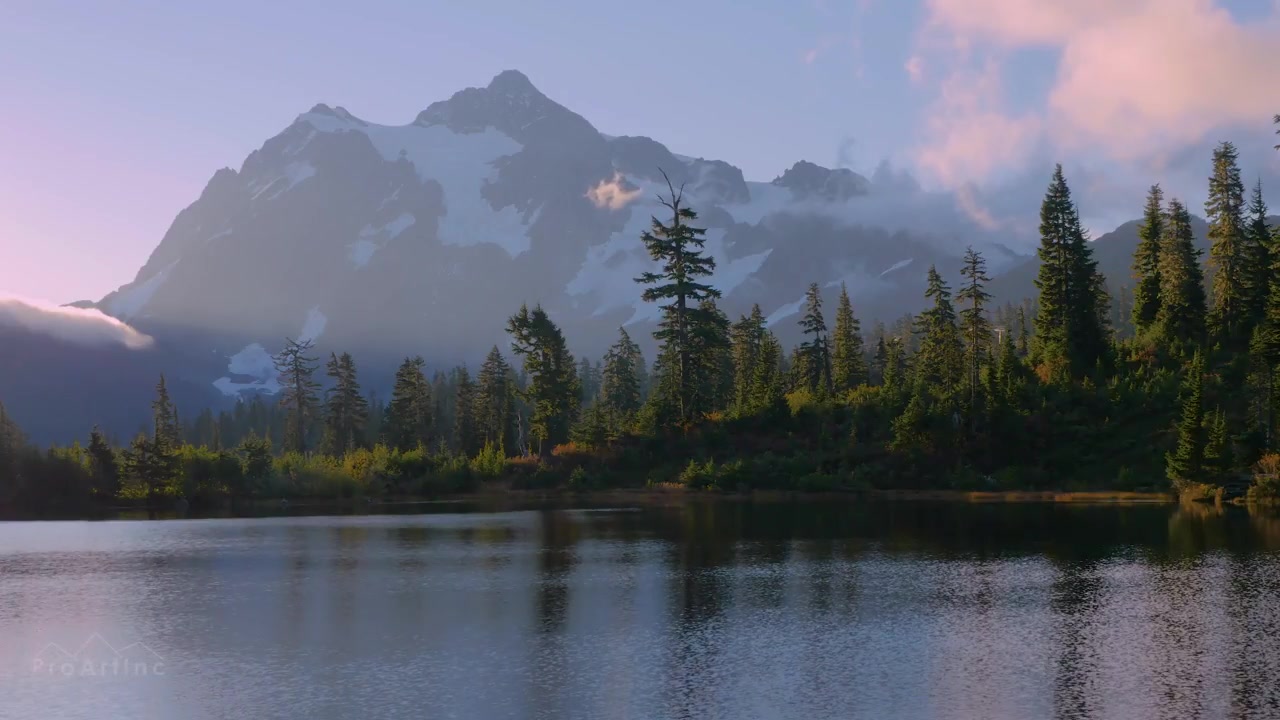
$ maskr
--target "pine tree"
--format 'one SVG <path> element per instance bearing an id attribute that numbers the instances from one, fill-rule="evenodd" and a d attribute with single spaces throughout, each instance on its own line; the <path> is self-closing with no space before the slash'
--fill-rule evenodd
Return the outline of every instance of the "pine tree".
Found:
<path id="1" fill-rule="evenodd" d="M 307 438 L 311 424 L 317 414 L 319 385 L 313 378 L 318 367 L 316 358 L 308 355 L 314 346 L 310 340 L 298 341 L 286 337 L 286 347 L 273 359 L 281 387 L 280 404 L 286 411 L 286 451 L 304 453 L 307 449 Z"/>
<path id="2" fill-rule="evenodd" d="M 1041 246 L 1038 252 L 1041 263 L 1036 285 L 1040 292 L 1038 313 L 1035 319 L 1037 355 L 1040 363 L 1046 366 L 1049 376 L 1062 380 L 1081 377 L 1094 371 L 1107 352 L 1108 346 L 1106 293 L 1103 278 L 1098 272 L 1062 171 L 1058 164 L 1041 209 Z"/>
<path id="3" fill-rule="evenodd" d="M 153 419 L 153 442 L 159 447 L 163 447 L 172 451 L 177 449 L 181 444 L 180 432 L 176 420 L 176 409 L 167 390 L 165 375 L 161 374 L 155 389 L 156 396 L 152 403 Z"/>
<path id="4" fill-rule="evenodd" d="M 632 340 L 624 328 L 620 327 L 618 340 L 606 353 L 601 382 L 601 400 L 605 408 L 624 418 L 629 418 L 640 409 L 642 402 L 640 371 L 645 362 L 639 346 Z"/>
<path id="5" fill-rule="evenodd" d="M 1159 308 L 1154 324 L 1159 342 L 1175 357 L 1187 357 L 1203 346 L 1206 330 L 1206 304 L 1203 276 L 1199 261 L 1201 251 L 1195 247 L 1190 215 L 1185 206 L 1175 198 L 1170 201 L 1161 247 L 1160 270 Z"/>
<path id="6" fill-rule="evenodd" d="M 91 432 L 87 451 L 90 463 L 90 471 L 95 495 L 104 498 L 115 498 L 120 491 L 120 470 L 116 456 L 114 452 L 96 425 Z M 4 412 L 0 408 L 0 416 Z"/>
<path id="7" fill-rule="evenodd" d="M 477 430 L 476 415 L 476 385 L 471 379 L 467 369 L 464 365 L 456 370 L 453 436 L 454 447 L 465 457 L 474 457 L 483 445 Z"/>
<path id="8" fill-rule="evenodd" d="M 563 335 L 541 307 L 537 306 L 531 311 L 523 305 L 519 312 L 511 317 L 508 324 L 508 332 L 511 336 L 513 352 L 523 358 L 523 366 L 529 377 L 528 385 L 521 393 L 532 409 L 528 424 L 530 438 L 537 443 L 539 454 L 548 454 L 555 445 L 566 443 L 579 406 L 579 384 L 572 355 L 568 352 Z"/>
<path id="9" fill-rule="evenodd" d="M 513 400 L 515 388 L 511 377 L 512 371 L 496 345 L 488 354 L 478 374 L 476 396 L 476 417 L 477 431 L 483 443 L 493 443 L 504 451 L 514 448 L 514 440 L 512 436 L 514 407 Z"/>
<path id="10" fill-rule="evenodd" d="M 364 430 L 368 421 L 368 403 L 361 392 L 353 359 L 350 354 L 344 353 L 340 356 L 332 353 L 325 370 L 333 384 L 326 393 L 324 446 L 325 452 L 335 455 L 341 455 L 364 445 Z"/>
<path id="11" fill-rule="evenodd" d="M 1213 305 L 1209 319 L 1211 332 L 1225 347 L 1241 349 L 1249 337 L 1248 315 L 1254 300 L 1250 294 L 1248 264 L 1251 260 L 1244 232 L 1244 190 L 1237 162 L 1237 151 L 1231 143 L 1224 142 L 1214 151 L 1212 175 L 1209 179 L 1209 196 L 1205 206 L 1209 226 L 1210 264 L 1215 270 L 1213 277 Z"/>
<path id="12" fill-rule="evenodd" d="M 832 383 L 836 391 L 843 393 L 868 381 L 868 372 L 864 354 L 864 347 L 859 320 L 854 314 L 846 286 L 842 283 L 837 308 L 831 351 Z"/>
<path id="13" fill-rule="evenodd" d="M 903 342 L 900 337 L 893 337 L 886 344 L 887 348 L 883 384 L 884 389 L 888 395 L 893 396 L 901 394 L 905 388 L 905 351 Z"/>
<path id="14" fill-rule="evenodd" d="M 1176 489 L 1191 483 L 1203 481 L 1204 438 L 1203 425 L 1204 415 L 1202 394 L 1204 365 L 1202 355 L 1197 351 L 1186 371 L 1183 382 L 1181 420 L 1178 426 L 1178 441 L 1175 451 L 1166 456 L 1166 474 Z"/>
<path id="15" fill-rule="evenodd" d="M 720 291 L 698 280 L 710 276 L 715 268 L 714 259 L 703 254 L 705 229 L 688 224 L 697 219 L 697 214 L 683 204 L 683 188 L 678 192 L 668 180 L 670 196 L 659 200 L 673 215 L 668 225 L 653 217 L 651 230 L 643 234 L 642 240 L 652 259 L 661 263 L 660 272 L 645 272 L 635 281 L 650 286 L 643 291 L 642 299 L 647 302 L 667 302 L 662 307 L 662 318 L 653 336 L 659 341 L 664 370 L 670 377 L 657 383 L 671 396 L 662 402 L 672 406 L 680 422 L 693 420 L 702 408 L 696 407 L 694 399 L 698 382 L 694 370 L 694 336 L 716 323 L 716 319 L 703 303 L 720 297 Z"/>
<path id="16" fill-rule="evenodd" d="M 1132 315 L 1135 334 L 1141 336 L 1154 324 L 1160 307 L 1161 280 L 1159 270 L 1162 244 L 1165 233 L 1164 226 L 1163 192 L 1158 184 L 1150 187 L 1144 213 L 1143 222 L 1138 231 L 1139 243 L 1135 252 L 1133 271 L 1136 283 L 1133 293 L 1133 306 Z"/>
<path id="17" fill-rule="evenodd" d="M 962 372 L 962 345 L 949 287 L 932 265 L 928 272 L 926 295 L 934 304 L 918 316 L 915 331 L 920 339 L 920 347 L 915 356 L 916 380 L 925 388 L 941 397 L 952 393 L 958 385 Z"/>
<path id="18" fill-rule="evenodd" d="M 693 377 L 694 399 L 693 406 L 696 416 L 724 410 L 731 403 L 733 388 L 733 366 L 730 343 L 730 323 L 728 318 L 719 308 L 713 298 L 700 303 L 703 320 L 697 324 L 691 338 L 693 345 Z"/>
<path id="19" fill-rule="evenodd" d="M 420 356 L 405 359 L 396 372 L 392 395 L 387 407 L 382 429 L 384 442 L 391 447 L 403 451 L 408 451 L 419 447 L 430 448 L 432 439 L 434 406 L 432 388 L 424 372 L 425 360 Z"/>
<path id="20" fill-rule="evenodd" d="M 1207 480 L 1220 484 L 1226 480 L 1234 464 L 1234 455 L 1227 417 L 1225 412 L 1219 407 L 1207 417 L 1208 425 L 1203 454 L 1203 466 Z"/>
<path id="21" fill-rule="evenodd" d="M 731 408 L 735 415 L 741 416 L 751 413 L 755 407 L 755 395 L 754 391 L 758 373 L 757 367 L 761 360 L 762 347 L 767 331 L 763 314 L 758 304 L 753 306 L 750 316 L 743 316 L 731 329 L 731 348 L 733 368 L 733 397 Z"/>
<path id="22" fill-rule="evenodd" d="M 960 331 L 964 343 L 965 391 L 971 414 L 978 409 L 978 396 L 981 389 L 981 371 L 989 358 L 992 341 L 992 326 L 986 315 L 986 305 L 991 296 L 985 290 L 986 283 L 991 280 L 986 274 L 986 263 L 981 254 L 968 247 L 965 254 L 961 274 L 967 282 L 956 294 L 956 301 L 965 306 L 960 312 Z"/>
<path id="23" fill-rule="evenodd" d="M 883 384 L 886 374 L 886 370 L 888 363 L 888 348 L 886 344 L 885 336 L 882 333 L 877 340 L 875 349 L 872 360 L 872 380 L 878 384 Z"/>
<path id="24" fill-rule="evenodd" d="M 754 363 L 752 383 L 748 401 L 750 413 L 767 413 L 780 407 L 784 400 L 784 386 L 783 349 L 773 333 L 765 329 L 760 337 L 759 350 Z"/>
<path id="25" fill-rule="evenodd" d="M 1262 194 L 1261 179 L 1255 183 L 1248 209 L 1248 217 L 1244 232 L 1245 246 L 1247 250 L 1248 260 L 1246 271 L 1248 283 L 1250 327 L 1256 326 L 1264 320 L 1270 296 L 1270 286 L 1273 264 L 1271 230 L 1267 221 L 1267 207 Z"/>
<path id="26" fill-rule="evenodd" d="M 1029 325 L 1027 321 L 1026 313 L 1023 307 L 1017 308 L 1017 329 L 1018 333 L 1017 337 L 1016 350 L 1020 357 L 1026 357 L 1029 353 L 1030 339 Z"/>
<path id="27" fill-rule="evenodd" d="M 827 328 L 822 312 L 822 302 L 819 285 L 812 282 L 805 293 L 805 311 L 799 323 L 805 339 L 798 348 L 796 367 L 804 387 L 816 394 L 826 394 L 831 388 L 831 361 L 828 343 Z"/>

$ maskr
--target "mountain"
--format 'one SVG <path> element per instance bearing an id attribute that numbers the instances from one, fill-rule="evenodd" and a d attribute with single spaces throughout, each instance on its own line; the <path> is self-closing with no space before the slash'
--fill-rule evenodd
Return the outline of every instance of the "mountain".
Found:
<path id="1" fill-rule="evenodd" d="M 405 126 L 376 125 L 341 108 L 317 104 L 247 157 L 239 170 L 218 169 L 198 198 L 180 213 L 134 279 L 92 305 L 156 339 L 146 354 L 183 384 L 204 388 L 210 402 L 231 402 L 247 393 L 276 391 L 270 356 L 288 336 L 313 338 L 319 352 L 350 351 L 373 386 L 382 385 L 403 355 L 421 353 L 433 366 L 478 361 L 494 343 L 506 350 L 505 319 L 523 303 L 541 303 L 564 329 L 574 351 L 599 357 L 623 324 L 646 341 L 659 308 L 642 302 L 634 278 L 653 265 L 638 238 L 662 210 L 656 199 L 671 183 L 698 212 L 717 268 L 711 283 L 724 292 L 723 308 L 734 318 L 758 302 L 785 341 L 794 340 L 796 315 L 808 283 L 819 282 L 831 300 L 846 282 L 862 320 L 898 317 L 923 305 L 924 274 L 930 264 L 953 273 L 967 243 L 986 250 L 994 271 L 1022 259 L 1002 245 L 1017 240 L 984 231 L 957 211 L 950 195 L 922 192 L 909 177 L 883 165 L 870 177 L 801 160 L 769 182 L 748 180 L 729 162 L 675 154 L 653 138 L 603 135 L 581 116 L 546 97 L 520 72 L 504 71 L 483 88 L 468 88 L 430 105 Z M 68 417 L 80 434 L 92 416 Z"/>

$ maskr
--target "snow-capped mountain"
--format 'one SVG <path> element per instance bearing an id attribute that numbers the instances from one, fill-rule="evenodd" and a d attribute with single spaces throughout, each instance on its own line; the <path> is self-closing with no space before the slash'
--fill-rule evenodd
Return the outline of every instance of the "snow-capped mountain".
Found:
<path id="1" fill-rule="evenodd" d="M 135 279 L 96 303 L 96 307 L 154 337 L 173 369 L 221 398 L 276 389 L 270 358 L 286 337 L 311 337 L 323 352 L 349 350 L 363 366 L 384 367 L 410 353 L 420 353 L 434 364 L 478 361 L 493 343 L 506 347 L 505 319 L 523 303 L 541 303 L 564 328 L 574 350 L 599 356 L 623 324 L 645 339 L 658 307 L 642 302 L 634 278 L 652 265 L 640 241 L 670 180 L 698 212 L 717 268 L 711 282 L 724 292 L 723 308 L 734 318 L 756 301 L 787 340 L 807 284 L 817 281 L 833 295 L 846 282 L 862 319 L 897 317 L 922 305 L 923 275 L 932 262 L 951 275 L 966 244 L 985 247 L 994 270 L 1018 259 L 955 210 L 951 196 L 921 192 L 905 175 L 883 166 L 871 177 L 800 161 L 770 182 L 749 181 L 729 162 L 676 155 L 656 139 L 602 135 L 585 119 L 541 94 L 521 72 L 504 71 L 483 88 L 470 88 L 430 105 L 406 126 L 369 124 L 340 107 L 315 106 L 249 156 L 239 170 L 219 169 L 198 199 L 180 213 Z"/>

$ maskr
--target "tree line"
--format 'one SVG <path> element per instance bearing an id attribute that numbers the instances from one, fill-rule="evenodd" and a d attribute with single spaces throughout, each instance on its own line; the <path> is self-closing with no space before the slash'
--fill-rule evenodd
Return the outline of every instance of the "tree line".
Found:
<path id="1" fill-rule="evenodd" d="M 636 278 L 642 300 L 661 306 L 652 365 L 624 328 L 602 359 L 574 358 L 562 330 L 541 306 L 521 306 L 507 321 L 511 360 L 494 346 L 473 377 L 465 366 L 430 376 L 421 356 L 405 358 L 386 401 L 363 391 L 354 357 L 333 352 L 322 364 L 310 342 L 289 340 L 275 359 L 281 391 L 269 402 L 260 395 L 216 415 L 209 409 L 183 423 L 161 378 L 156 388 L 151 427 L 120 448 L 94 429 L 85 445 L 32 449 L 0 408 L 0 505 L 83 500 L 429 493 L 467 489 L 486 479 L 522 486 L 599 486 L 673 482 L 695 487 L 818 489 L 958 488 L 963 489 L 1105 488 L 1165 490 L 1204 495 L 1250 482 L 1256 498 L 1277 494 L 1276 415 L 1280 406 L 1280 230 L 1269 227 L 1260 182 L 1246 195 L 1234 145 L 1223 142 L 1214 150 L 1205 208 L 1210 248 L 1206 264 L 1195 244 L 1189 208 L 1155 184 L 1148 193 L 1133 263 L 1132 291 L 1118 316 L 1060 165 L 1055 168 L 1040 209 L 1038 294 L 1019 305 L 993 306 L 984 256 L 971 248 L 964 253 L 955 289 L 931 266 L 925 277 L 926 310 L 865 334 L 842 285 L 830 325 L 819 284 L 808 286 L 798 324 L 802 340 L 787 353 L 758 306 L 733 321 L 722 310 L 697 213 L 669 181 L 662 216 L 640 238 L 656 267 Z"/>

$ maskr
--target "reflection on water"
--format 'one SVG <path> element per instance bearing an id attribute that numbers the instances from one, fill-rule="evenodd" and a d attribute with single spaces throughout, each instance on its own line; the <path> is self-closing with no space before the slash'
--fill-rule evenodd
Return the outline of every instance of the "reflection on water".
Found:
<path id="1" fill-rule="evenodd" d="M 1280 517 L 1206 507 L 691 502 L 631 510 L 553 509 L 495 512 L 466 508 L 416 515 L 77 523 L 0 523 L 0 717 L 257 718 L 448 717 L 471 718 L 1260 718 L 1280 715 Z"/>

